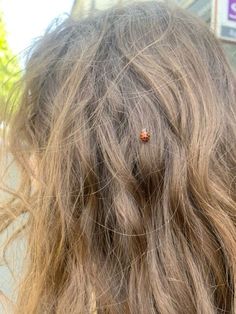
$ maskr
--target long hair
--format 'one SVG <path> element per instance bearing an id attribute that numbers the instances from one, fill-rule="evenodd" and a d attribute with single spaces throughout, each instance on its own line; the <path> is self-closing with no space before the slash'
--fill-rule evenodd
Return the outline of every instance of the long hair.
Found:
<path id="1" fill-rule="evenodd" d="M 15 162 L 20 168 L 20 184 L 9 202 L 1 207 L 1 229 L 6 228 L 13 218 L 25 213 L 28 218 L 22 229 L 27 239 L 27 252 L 24 275 L 19 290 L 15 313 L 24 314 L 62 313 L 73 314 L 99 313 L 122 314 L 150 314 L 235 313 L 236 257 L 236 80 L 219 42 L 204 23 L 183 10 L 153 1 L 129 3 L 121 7 L 115 6 L 80 18 L 68 17 L 49 29 L 34 45 L 28 56 L 19 103 L 8 124 L 7 141 Z M 150 140 L 144 144 L 138 136 L 144 127 L 150 132 Z"/>

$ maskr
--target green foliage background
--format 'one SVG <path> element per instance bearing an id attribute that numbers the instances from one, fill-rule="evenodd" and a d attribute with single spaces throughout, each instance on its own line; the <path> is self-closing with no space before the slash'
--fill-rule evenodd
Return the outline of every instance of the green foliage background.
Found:
<path id="1" fill-rule="evenodd" d="M 12 52 L 8 44 L 7 39 L 7 35 L 4 21 L 2 12 L 0 12 L 0 113 L 2 112 L 4 104 L 5 104 L 9 94 L 14 84 L 20 77 L 20 67 L 18 59 Z"/>

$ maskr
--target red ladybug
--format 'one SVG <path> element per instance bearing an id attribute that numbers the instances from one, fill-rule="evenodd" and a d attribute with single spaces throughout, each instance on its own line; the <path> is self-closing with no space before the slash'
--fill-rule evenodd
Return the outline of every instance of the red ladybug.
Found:
<path id="1" fill-rule="evenodd" d="M 148 142 L 150 138 L 150 134 L 145 127 L 144 130 L 143 128 L 140 134 L 140 139 L 144 142 Z"/>

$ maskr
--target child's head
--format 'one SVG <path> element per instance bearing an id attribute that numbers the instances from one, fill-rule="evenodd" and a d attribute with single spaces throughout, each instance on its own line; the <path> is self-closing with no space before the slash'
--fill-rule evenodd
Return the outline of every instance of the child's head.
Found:
<path id="1" fill-rule="evenodd" d="M 18 212 L 25 210 L 29 213 L 28 227 L 29 251 L 28 271 L 19 294 L 18 313 L 90 313 L 95 301 L 99 313 L 126 314 L 148 314 L 233 313 L 236 266 L 236 233 L 235 229 L 236 199 L 235 171 L 236 163 L 236 130 L 235 79 L 217 40 L 204 24 L 184 11 L 170 8 L 162 3 L 151 1 L 116 7 L 78 19 L 68 18 L 49 31 L 35 45 L 29 57 L 24 78 L 24 86 L 17 114 L 10 126 L 10 145 L 17 162 L 22 166 L 22 183 L 19 191 Z M 146 143 L 140 140 L 140 133 L 144 127 L 150 132 L 150 140 Z M 30 167 L 33 155 L 35 170 Z M 37 182 L 32 191 L 32 179 Z"/>

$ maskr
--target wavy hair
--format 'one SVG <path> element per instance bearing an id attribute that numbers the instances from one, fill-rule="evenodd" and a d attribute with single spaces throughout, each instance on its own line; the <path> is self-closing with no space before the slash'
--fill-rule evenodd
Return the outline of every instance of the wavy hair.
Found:
<path id="1" fill-rule="evenodd" d="M 203 22 L 181 9 L 153 1 L 131 3 L 78 17 L 68 17 L 51 27 L 34 45 L 28 56 L 19 103 L 8 124 L 7 140 L 10 151 L 20 169 L 21 177 L 19 188 L 1 211 L 1 229 L 6 228 L 15 217 L 27 212 L 28 218 L 22 229 L 27 238 L 27 252 L 24 277 L 20 284 L 15 313 L 24 314 L 42 313 L 73 314 L 100 313 L 107 314 L 150 314 L 235 313 L 236 261 L 236 80 L 219 42 Z M 150 131 L 150 141 L 144 144 L 138 136 L 144 127 Z"/>

